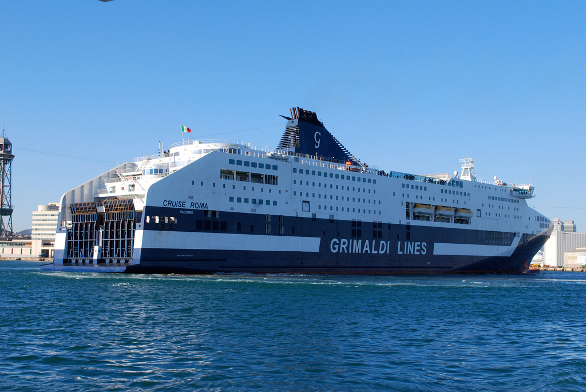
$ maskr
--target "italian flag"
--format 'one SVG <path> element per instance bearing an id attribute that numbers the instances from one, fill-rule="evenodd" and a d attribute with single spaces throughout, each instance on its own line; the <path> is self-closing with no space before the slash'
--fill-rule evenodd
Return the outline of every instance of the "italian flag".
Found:
<path id="1" fill-rule="evenodd" d="M 181 125 L 181 128 L 182 132 L 186 132 L 191 133 L 191 129 L 187 127 Z"/>

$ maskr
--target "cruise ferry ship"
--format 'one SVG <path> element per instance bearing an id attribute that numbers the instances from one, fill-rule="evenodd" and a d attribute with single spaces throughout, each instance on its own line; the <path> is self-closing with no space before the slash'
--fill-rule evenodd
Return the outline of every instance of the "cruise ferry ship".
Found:
<path id="1" fill-rule="evenodd" d="M 125 163 L 67 192 L 62 196 L 53 263 L 42 266 L 43 270 L 145 273 L 235 273 L 405 274 L 462 273 L 522 273 L 528 270 L 531 260 L 550 236 L 550 220 L 527 205 L 527 200 L 535 196 L 533 186 L 508 184 L 496 179 L 490 183 L 477 180 L 472 159 L 462 159 L 462 173 L 417 175 L 369 167 L 353 155 L 327 130 L 314 112 L 293 107 L 277 149 L 258 148 L 243 142 L 184 141 L 156 154 Z"/>

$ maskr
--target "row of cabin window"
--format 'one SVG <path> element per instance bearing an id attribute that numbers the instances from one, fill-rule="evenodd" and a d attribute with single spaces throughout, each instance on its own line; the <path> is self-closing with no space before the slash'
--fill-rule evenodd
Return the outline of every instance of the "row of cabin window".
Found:
<path id="1" fill-rule="evenodd" d="M 359 209 L 353 208 L 352 207 L 352 212 L 365 213 L 366 213 L 367 210 L 358 208 Z M 378 210 L 370 210 L 369 208 L 368 213 L 368 214 L 372 214 L 371 213 L 376 215 L 377 211 Z M 329 206 L 329 211 L 334 211 L 334 207 L 333 206 Z M 324 205 L 323 208 L 324 210 L 328 210 L 328 206 Z M 350 212 L 350 207 L 347 207 L 345 211 Z M 339 211 L 339 207 L 337 206 L 336 205 L 335 210 L 335 211 Z M 318 209 L 322 209 L 322 205 L 318 205 Z M 344 212 L 344 207 L 341 207 L 341 211 Z M 378 211 L 378 214 L 380 215 L 383 213 L 380 211 Z"/>
<path id="2" fill-rule="evenodd" d="M 352 187 L 352 191 L 356 191 L 360 192 L 361 187 Z M 327 188 L 328 183 L 323 183 L 323 188 Z M 299 180 L 299 185 L 303 186 L 303 180 Z M 362 188 L 362 192 L 366 194 L 366 188 Z M 294 185 L 297 185 L 297 180 L 294 179 L 293 182 Z M 347 186 L 345 190 L 350 191 L 350 186 Z M 322 187 L 322 183 L 318 183 L 318 187 Z M 330 189 L 333 189 L 333 184 L 328 184 L 330 185 Z M 306 186 L 309 186 L 309 181 L 306 181 Z M 315 186 L 316 182 L 312 182 L 312 186 Z M 371 193 L 371 189 L 369 188 L 367 193 Z M 335 189 L 339 189 L 339 184 L 338 186 L 337 184 Z M 376 194 L 376 190 L 373 190 L 373 193 Z M 344 186 L 342 184 L 342 190 L 344 190 Z"/>
<path id="3" fill-rule="evenodd" d="M 214 230 L 227 231 L 227 221 L 205 221 L 197 220 L 196 223 L 196 230 Z M 351 237 L 362 237 L 362 229 L 351 229 Z M 373 238 L 383 238 L 382 231 L 378 230 L 373 230 Z M 285 233 L 285 225 L 283 224 L 278 225 L 279 230 L 279 234 L 284 235 Z M 271 234 L 271 224 L 267 223 L 265 225 L 265 234 Z M 237 233 L 242 231 L 242 223 L 237 221 L 236 228 Z M 250 225 L 250 233 L 254 233 L 254 225 Z M 291 233 L 295 235 L 295 228 L 291 226 Z"/>
<path id="4" fill-rule="evenodd" d="M 263 174 L 259 173 L 237 171 L 225 169 L 220 169 L 220 179 L 225 180 L 235 180 L 239 181 L 255 183 L 273 185 L 278 185 L 278 176 L 276 175 Z"/>
<path id="5" fill-rule="evenodd" d="M 227 231 L 228 225 L 226 221 L 221 221 L 213 220 L 215 221 L 205 220 L 196 220 L 196 230 L 204 230 Z M 266 222 L 265 227 L 265 234 L 271 234 L 271 224 Z M 242 229 L 242 222 L 236 222 L 236 231 L 241 233 Z M 279 234 L 285 234 L 285 228 L 284 224 L 279 224 Z M 253 233 L 254 231 L 254 225 L 250 225 L 250 232 Z"/>
<path id="6" fill-rule="evenodd" d="M 441 184 L 444 185 L 455 187 L 458 187 L 463 188 L 463 182 L 461 181 L 452 180 L 447 183 Z M 418 189 L 416 184 L 414 188 L 414 185 L 411 185 L 403 183 L 403 185 L 402 183 L 403 188 L 407 188 L 411 187 L 411 189 Z M 427 190 L 427 187 L 421 186 L 419 186 L 419 189 L 423 189 Z M 425 180 L 427 181 L 425 182 L 433 182 L 431 181 Z"/>
<path id="7" fill-rule="evenodd" d="M 210 221 L 206 220 L 202 221 L 197 219 L 196 224 L 196 230 L 214 230 L 227 231 L 227 221 Z M 265 234 L 271 234 L 271 224 L 266 222 L 265 227 Z M 242 232 L 242 222 L 236 222 L 236 232 Z M 285 224 L 279 224 L 279 234 L 285 234 Z M 254 233 L 254 225 L 250 225 L 250 233 Z M 294 228 L 292 228 L 292 234 L 294 234 Z"/>
<path id="8" fill-rule="evenodd" d="M 411 185 L 403 183 L 402 184 L 402 188 L 407 188 L 408 190 L 410 186 L 410 189 L 421 190 L 427 191 L 427 187 L 422 185 Z"/>
<path id="9" fill-rule="evenodd" d="M 506 245 L 510 244 L 515 236 L 515 233 L 510 232 L 490 231 L 485 231 L 485 242 L 494 245 Z"/>
<path id="10" fill-rule="evenodd" d="M 236 200 L 237 203 L 243 203 L 241 202 L 247 203 L 251 202 L 251 204 L 257 204 L 262 205 L 263 203 L 263 199 L 254 199 L 249 200 L 249 198 L 245 198 L 237 197 Z M 269 200 L 264 200 L 265 205 L 271 205 L 271 201 Z M 235 197 L 230 196 L 229 199 L 230 202 L 234 202 Z M 272 203 L 273 206 L 277 206 L 277 201 L 273 200 Z"/>
<path id="11" fill-rule="evenodd" d="M 212 230 L 227 231 L 227 221 L 211 220 L 196 220 L 196 230 Z M 147 216 L 147 223 L 152 222 L 156 224 L 161 223 L 166 223 L 177 224 L 177 217 Z M 270 235 L 271 231 L 271 227 L 270 223 L 265 223 L 265 233 Z M 279 233 L 284 235 L 284 224 L 279 224 Z M 241 222 L 237 222 L 236 229 L 238 232 L 242 231 L 242 227 Z M 254 232 L 252 224 L 250 227 L 250 233 Z M 284 223 L 284 218 L 280 217 L 280 222 Z"/>
<path id="12" fill-rule="evenodd" d="M 422 185 L 411 185 L 402 183 L 402 188 L 427 191 L 427 187 Z M 470 196 L 470 193 L 467 192 L 455 191 L 450 190 L 446 189 L 445 190 L 442 188 L 440 193 L 453 194 L 461 196 Z"/>
<path id="13" fill-rule="evenodd" d="M 441 193 L 454 194 L 460 196 L 470 196 L 470 193 L 458 191 L 454 191 L 441 189 Z"/>
<path id="14" fill-rule="evenodd" d="M 154 224 L 163 223 L 167 224 L 169 223 L 173 224 L 177 224 L 177 217 L 157 216 L 146 216 L 146 223 L 156 223 Z"/>
<path id="15" fill-rule="evenodd" d="M 329 173 L 329 178 L 332 178 L 350 181 L 356 181 L 360 182 L 361 180 L 360 178 L 353 175 L 347 175 L 335 173 Z M 376 184 L 376 179 L 362 178 L 362 182 Z M 293 168 L 293 173 L 299 173 L 300 175 L 304 175 L 304 169 Z M 311 170 L 311 175 L 313 175 L 322 176 L 322 171 Z M 305 174 L 310 176 L 310 170 L 305 168 Z M 328 177 L 328 174 L 325 170 L 323 173 L 323 177 Z"/>
<path id="16" fill-rule="evenodd" d="M 227 231 L 227 221 L 222 221 L 196 220 L 196 230 L 216 230 Z M 279 216 L 279 234 L 285 234 L 284 216 Z M 271 230 L 270 217 L 269 217 L 265 226 L 265 233 L 270 234 Z M 352 237 L 361 237 L 361 229 L 352 229 Z M 382 238 L 382 230 L 373 230 L 373 238 Z M 373 221 L 373 229 L 382 229 L 382 222 Z M 361 227 L 361 220 L 352 220 L 352 227 Z M 241 222 L 237 222 L 236 227 L 236 231 L 242 231 L 242 226 Z M 254 225 L 250 225 L 250 233 L 254 232 Z M 391 229 L 391 224 L 389 223 L 387 228 Z M 294 228 L 292 228 L 292 232 L 294 235 Z"/>
<path id="17" fill-rule="evenodd" d="M 146 223 L 154 223 L 177 224 L 177 217 L 157 216 L 146 216 Z M 223 228 L 227 223 L 224 221 L 209 221 L 207 220 L 203 221 L 198 220 L 196 223 L 196 228 L 201 230 L 202 221 L 203 223 L 204 230 L 208 226 L 213 227 L 218 226 L 220 230 L 227 230 Z M 219 211 L 204 210 L 204 215 L 209 218 L 219 218 Z M 358 219 L 352 219 L 352 227 L 362 227 L 362 221 Z M 382 221 L 373 221 L 373 229 L 382 229 L 383 224 Z M 271 215 L 265 215 L 266 222 L 270 222 L 271 218 Z M 284 216 L 280 215 L 279 218 L 279 223 L 284 223 Z M 256 204 L 257 200 L 252 198 L 252 204 Z M 244 198 L 244 203 L 248 203 L 248 198 Z M 259 204 L 262 204 L 263 199 L 258 199 Z M 266 199 L 266 205 L 270 205 L 270 201 Z M 391 223 L 388 223 L 388 229 L 391 229 Z M 273 201 L 273 205 L 277 205 L 277 201 Z M 230 197 L 232 203 L 233 201 L 234 197 Z M 207 224 L 211 222 L 215 222 L 216 223 Z M 327 209 L 326 205 L 323 209 Z M 361 212 L 359 208 L 357 212 Z M 330 205 L 330 211 L 332 208 Z M 366 210 L 362 211 L 366 213 Z M 374 213 L 376 213 L 375 209 Z"/>
<path id="18" fill-rule="evenodd" d="M 424 198 L 424 197 L 419 195 L 415 195 L 416 200 L 423 200 Z M 428 196 L 428 201 L 435 201 L 435 197 Z M 405 197 L 410 198 L 410 194 L 406 194 L 406 196 L 404 192 L 401 197 Z M 448 202 L 448 199 L 446 198 L 440 198 L 441 200 L 441 202 Z M 452 203 L 459 204 L 459 200 L 454 200 L 453 198 Z M 466 204 L 466 201 L 463 201 L 464 204 Z M 393 195 L 394 197 L 394 193 L 393 191 Z"/>
<path id="19" fill-rule="evenodd" d="M 196 230 L 216 230 L 227 231 L 227 223 L 226 221 L 210 220 L 196 220 Z"/>
<path id="20" fill-rule="evenodd" d="M 382 239 L 383 238 L 383 234 L 382 230 L 373 230 L 372 233 L 372 238 L 378 239 Z M 352 229 L 351 232 L 351 236 L 354 237 L 358 237 L 358 238 L 362 237 L 362 230 L 360 229 Z M 408 231 L 407 233 L 407 239 L 411 238 L 410 237 L 410 233 Z M 398 240 L 398 235 L 397 238 Z"/>
<path id="21" fill-rule="evenodd" d="M 262 169 L 265 168 L 270 170 L 272 167 L 272 170 L 278 170 L 278 166 L 276 165 L 267 164 L 254 162 L 230 159 L 229 160 L 229 164 L 234 164 L 239 166 L 243 166 L 256 168 L 257 167 Z"/>
<path id="22" fill-rule="evenodd" d="M 368 199 L 368 201 L 369 205 L 370 204 L 372 200 L 372 204 L 377 204 L 377 200 L 372 199 L 358 198 L 358 202 L 361 202 L 366 203 Z M 293 191 L 293 196 L 297 196 L 297 191 Z M 303 192 L 299 192 L 299 196 L 303 197 Z M 312 197 L 315 198 L 317 194 L 313 193 L 312 192 Z M 346 197 L 346 201 L 350 202 L 350 197 Z M 327 199 L 327 195 L 325 193 L 323 196 L 324 199 Z M 318 198 L 322 198 L 322 195 L 323 194 L 318 194 Z M 356 198 L 352 198 L 352 202 L 356 202 Z M 309 197 L 309 192 L 306 192 L 306 197 Z M 333 200 L 333 195 L 330 195 L 330 200 Z M 339 200 L 339 196 L 336 196 L 336 200 Z M 378 203 L 380 206 L 381 202 L 379 199 Z M 344 201 L 344 196 L 342 196 L 342 201 Z"/>
<path id="23" fill-rule="evenodd" d="M 495 213 L 494 217 L 502 217 L 502 214 L 498 213 Z M 514 219 L 522 219 L 522 216 L 520 216 L 514 215 Z M 492 216 L 490 212 L 485 212 L 485 216 Z M 510 217 L 510 215 L 505 214 L 505 218 Z M 528 217 L 528 220 L 530 220 L 530 217 Z"/>
<path id="24" fill-rule="evenodd" d="M 216 230 L 227 231 L 227 221 L 209 220 L 196 220 L 196 230 Z M 146 216 L 146 223 L 156 223 L 177 224 L 177 217 L 157 216 Z M 219 218 L 219 211 L 212 211 L 206 210 L 203 214 L 207 217 Z M 285 216 L 279 215 L 280 231 L 282 235 L 284 230 L 283 224 L 285 220 Z M 353 219 L 351 223 L 352 227 L 362 227 L 362 221 L 358 219 Z M 383 225 L 382 221 L 373 221 L 373 229 L 382 229 Z M 264 215 L 268 226 L 268 233 L 270 233 L 270 227 L 271 215 Z M 382 232 L 374 230 L 373 233 L 373 238 L 382 238 Z M 241 231 L 241 223 L 237 221 L 237 231 Z M 361 234 L 356 235 L 354 229 L 352 236 L 361 236 Z M 391 223 L 388 223 L 388 229 L 391 229 Z M 253 231 L 253 227 L 251 224 L 251 232 Z M 357 232 L 362 233 L 359 229 Z"/>
<path id="25" fill-rule="evenodd" d="M 489 195 L 488 198 L 489 200 L 502 201 L 514 203 L 519 203 L 519 200 L 517 200 L 509 198 L 496 197 L 492 196 Z"/>

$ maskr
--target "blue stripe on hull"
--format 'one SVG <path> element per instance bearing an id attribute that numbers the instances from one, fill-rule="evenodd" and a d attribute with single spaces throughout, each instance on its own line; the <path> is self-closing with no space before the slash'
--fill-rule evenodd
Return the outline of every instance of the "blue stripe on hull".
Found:
<path id="1" fill-rule="evenodd" d="M 417 221 L 408 221 L 402 224 L 381 222 L 375 228 L 372 221 L 362 221 L 354 222 L 347 220 L 284 216 L 283 228 L 285 236 L 332 238 L 353 238 L 365 240 L 379 239 L 383 240 L 418 241 L 417 238 L 427 238 L 432 242 L 484 245 L 496 245 L 491 240 L 486 238 L 486 231 L 472 229 L 470 225 L 446 225 L 440 224 L 432 226 L 419 225 Z M 264 214 L 248 213 L 241 213 L 221 211 L 219 219 L 205 218 L 203 210 L 196 210 L 190 215 L 181 215 L 176 224 L 144 223 L 145 231 L 161 232 L 176 231 L 182 232 L 225 233 L 259 235 L 265 235 L 265 224 L 270 223 L 273 229 L 269 235 L 279 236 L 279 215 L 271 215 L 271 221 L 267 222 Z M 145 215 L 162 216 L 178 216 L 178 209 L 170 208 L 149 206 L 145 208 Z M 504 230 L 499 245 L 508 246 L 512 244 L 515 236 L 514 232 Z M 353 237 L 353 230 L 362 232 L 359 236 Z M 374 232 L 378 233 L 382 237 L 375 237 Z M 207 221 L 208 228 L 204 227 Z"/>

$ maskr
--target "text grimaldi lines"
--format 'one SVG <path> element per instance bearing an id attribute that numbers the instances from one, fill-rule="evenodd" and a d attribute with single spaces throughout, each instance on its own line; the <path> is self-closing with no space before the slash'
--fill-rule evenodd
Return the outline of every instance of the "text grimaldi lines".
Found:
<path id="1" fill-rule="evenodd" d="M 390 254 L 391 250 L 391 241 L 366 240 L 356 239 L 343 239 L 333 238 L 330 243 L 330 251 L 333 253 L 360 253 L 383 254 Z M 427 252 L 427 242 L 411 241 L 397 241 L 397 254 L 425 255 Z"/>

